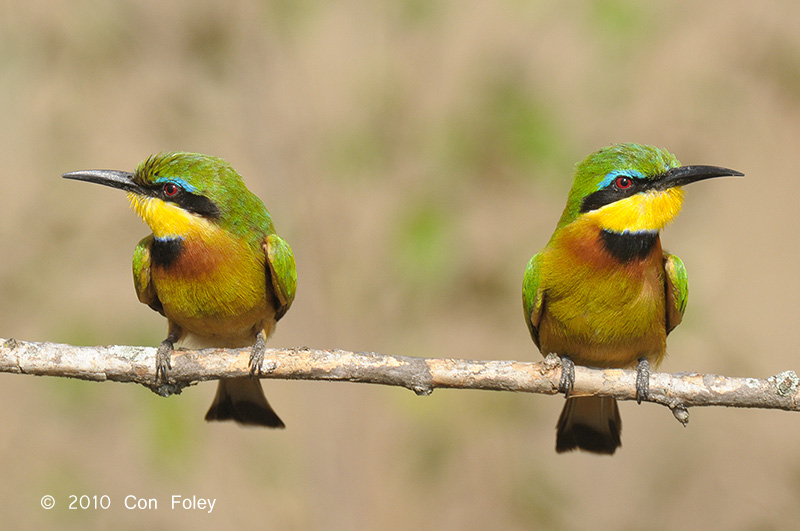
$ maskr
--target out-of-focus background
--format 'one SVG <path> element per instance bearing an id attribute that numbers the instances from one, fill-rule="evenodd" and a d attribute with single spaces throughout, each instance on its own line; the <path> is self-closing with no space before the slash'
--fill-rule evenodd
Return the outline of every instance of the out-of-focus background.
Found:
<path id="1" fill-rule="evenodd" d="M 521 312 L 521 280 L 527 260 L 547 242 L 564 205 L 575 163 L 602 146 L 630 140 L 667 147 L 684 163 L 721 165 L 744 171 L 746 179 L 721 179 L 689 186 L 684 212 L 662 237 L 666 248 L 682 257 L 690 273 L 691 296 L 684 323 L 671 335 L 664 370 L 765 377 L 797 366 L 800 160 L 800 6 L 791 2 L 480 1 L 202 2 L 29 0 L 0 6 L 0 337 L 77 343 L 156 345 L 166 335 L 165 321 L 135 298 L 130 271 L 132 249 L 147 232 L 119 191 L 59 178 L 64 171 L 94 168 L 133 169 L 145 156 L 167 149 L 210 153 L 228 159 L 269 207 L 279 232 L 296 249 L 299 294 L 270 344 L 366 350 L 415 356 L 539 360 Z M 165 528 L 259 526 L 274 529 L 768 529 L 794 526 L 800 516 L 800 417 L 787 412 L 695 408 L 685 429 L 663 407 L 623 403 L 623 446 L 613 458 L 554 452 L 554 427 L 563 399 L 536 395 L 441 390 L 423 399 L 401 389 L 339 383 L 264 381 L 268 396 L 288 427 L 280 432 L 202 422 L 216 386 L 204 383 L 168 400 L 131 385 L 0 374 L 0 508 L 4 528 Z M 171 495 L 217 498 L 213 513 L 169 509 Z M 67 510 L 69 495 L 110 496 L 109 510 Z M 125 510 L 127 495 L 158 499 L 157 511 Z M 46 493 L 55 496 L 56 508 L 45 512 L 39 502 Z"/>

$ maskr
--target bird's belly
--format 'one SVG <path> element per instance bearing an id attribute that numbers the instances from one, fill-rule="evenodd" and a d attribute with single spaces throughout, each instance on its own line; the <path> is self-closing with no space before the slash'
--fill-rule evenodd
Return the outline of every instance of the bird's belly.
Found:
<path id="1" fill-rule="evenodd" d="M 616 285 L 608 283 L 593 286 L 590 281 L 580 289 L 548 298 L 546 309 L 540 322 L 539 334 L 542 353 L 568 355 L 578 364 L 599 367 L 629 367 L 635 365 L 643 356 L 656 365 L 663 359 L 666 348 L 665 305 L 662 283 L 650 282 L 634 286 Z"/>
<path id="2" fill-rule="evenodd" d="M 255 306 L 248 310 L 233 314 L 187 311 L 179 306 L 169 306 L 165 304 L 164 309 L 166 317 L 172 322 L 176 323 L 187 333 L 213 341 L 213 347 L 234 346 L 221 343 L 240 342 L 242 338 L 250 338 L 250 345 L 257 332 L 269 326 L 271 313 L 266 306 Z"/>

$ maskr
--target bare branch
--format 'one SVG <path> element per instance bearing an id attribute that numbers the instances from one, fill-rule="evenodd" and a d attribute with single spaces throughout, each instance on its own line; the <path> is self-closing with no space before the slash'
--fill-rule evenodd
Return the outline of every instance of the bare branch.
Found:
<path id="1" fill-rule="evenodd" d="M 266 350 L 261 378 L 358 382 L 405 387 L 420 395 L 427 395 L 437 388 L 475 389 L 557 394 L 561 373 L 560 360 L 552 355 L 540 362 L 490 361 L 397 356 L 366 352 L 298 348 Z M 0 339 L 0 372 L 75 378 L 83 380 L 129 382 L 138 383 L 163 395 L 179 393 L 183 387 L 200 381 L 247 376 L 250 349 L 217 349 L 176 351 L 173 355 L 170 385 L 155 385 L 155 348 L 124 346 L 90 347 Z M 688 420 L 687 408 L 695 406 L 718 406 L 779 409 L 800 412 L 800 380 L 794 371 L 786 371 L 766 379 L 729 377 L 716 375 L 651 373 L 649 401 L 668 406 L 684 425 Z M 623 400 L 636 400 L 636 371 L 617 369 L 594 369 L 576 366 L 573 396 L 588 395 L 608 396 Z"/>

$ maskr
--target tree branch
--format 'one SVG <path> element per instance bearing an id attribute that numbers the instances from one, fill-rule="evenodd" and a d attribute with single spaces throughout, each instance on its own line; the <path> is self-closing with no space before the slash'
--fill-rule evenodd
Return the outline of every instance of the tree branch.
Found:
<path id="1" fill-rule="evenodd" d="M 552 355 L 539 362 L 499 361 L 407 357 L 365 352 L 297 348 L 266 350 L 261 378 L 358 382 L 405 387 L 420 395 L 427 395 L 437 388 L 474 389 L 557 394 L 561 373 L 560 359 Z M 39 343 L 0 338 L 0 372 L 75 378 L 83 380 L 129 382 L 138 383 L 164 396 L 180 392 L 184 387 L 201 381 L 248 376 L 249 349 L 216 349 L 177 351 L 173 353 L 169 384 L 155 384 L 155 348 L 126 346 L 87 347 L 45 342 Z M 765 379 L 728 377 L 716 375 L 651 373 L 649 401 L 669 407 L 682 424 L 688 422 L 688 406 L 717 406 L 778 409 L 800 412 L 800 379 L 792 370 Z M 636 371 L 610 368 L 603 370 L 576 366 L 572 396 L 589 395 L 607 396 L 623 400 L 636 400 Z"/>

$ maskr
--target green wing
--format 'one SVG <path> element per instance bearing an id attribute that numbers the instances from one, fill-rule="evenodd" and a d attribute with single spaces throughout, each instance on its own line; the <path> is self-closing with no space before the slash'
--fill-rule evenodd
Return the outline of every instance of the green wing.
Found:
<path id="1" fill-rule="evenodd" d="M 154 236 L 152 234 L 142 239 L 136 246 L 133 257 L 133 271 L 134 283 L 138 299 L 142 302 L 163 315 L 164 313 L 162 305 L 157 296 L 154 286 L 151 281 L 151 269 L 150 249 Z"/>
<path id="2" fill-rule="evenodd" d="M 263 246 L 266 255 L 267 269 L 267 286 L 271 285 L 278 303 L 275 318 L 277 322 L 288 310 L 295 297 L 297 279 L 295 261 L 291 248 L 287 242 L 275 234 L 268 236 Z"/>
<path id="3" fill-rule="evenodd" d="M 523 298 L 524 316 L 532 337 L 536 345 L 540 348 L 539 337 L 539 323 L 543 309 L 544 291 L 540 281 L 541 273 L 540 269 L 541 257 L 541 253 L 534 255 L 528 264 L 525 273 L 523 281 Z"/>
<path id="4" fill-rule="evenodd" d="M 688 280 L 686 268 L 679 257 L 664 252 L 664 259 L 665 279 L 666 285 L 665 289 L 666 317 L 666 329 L 668 333 L 676 327 L 681 322 L 686 307 L 688 296 Z"/>

